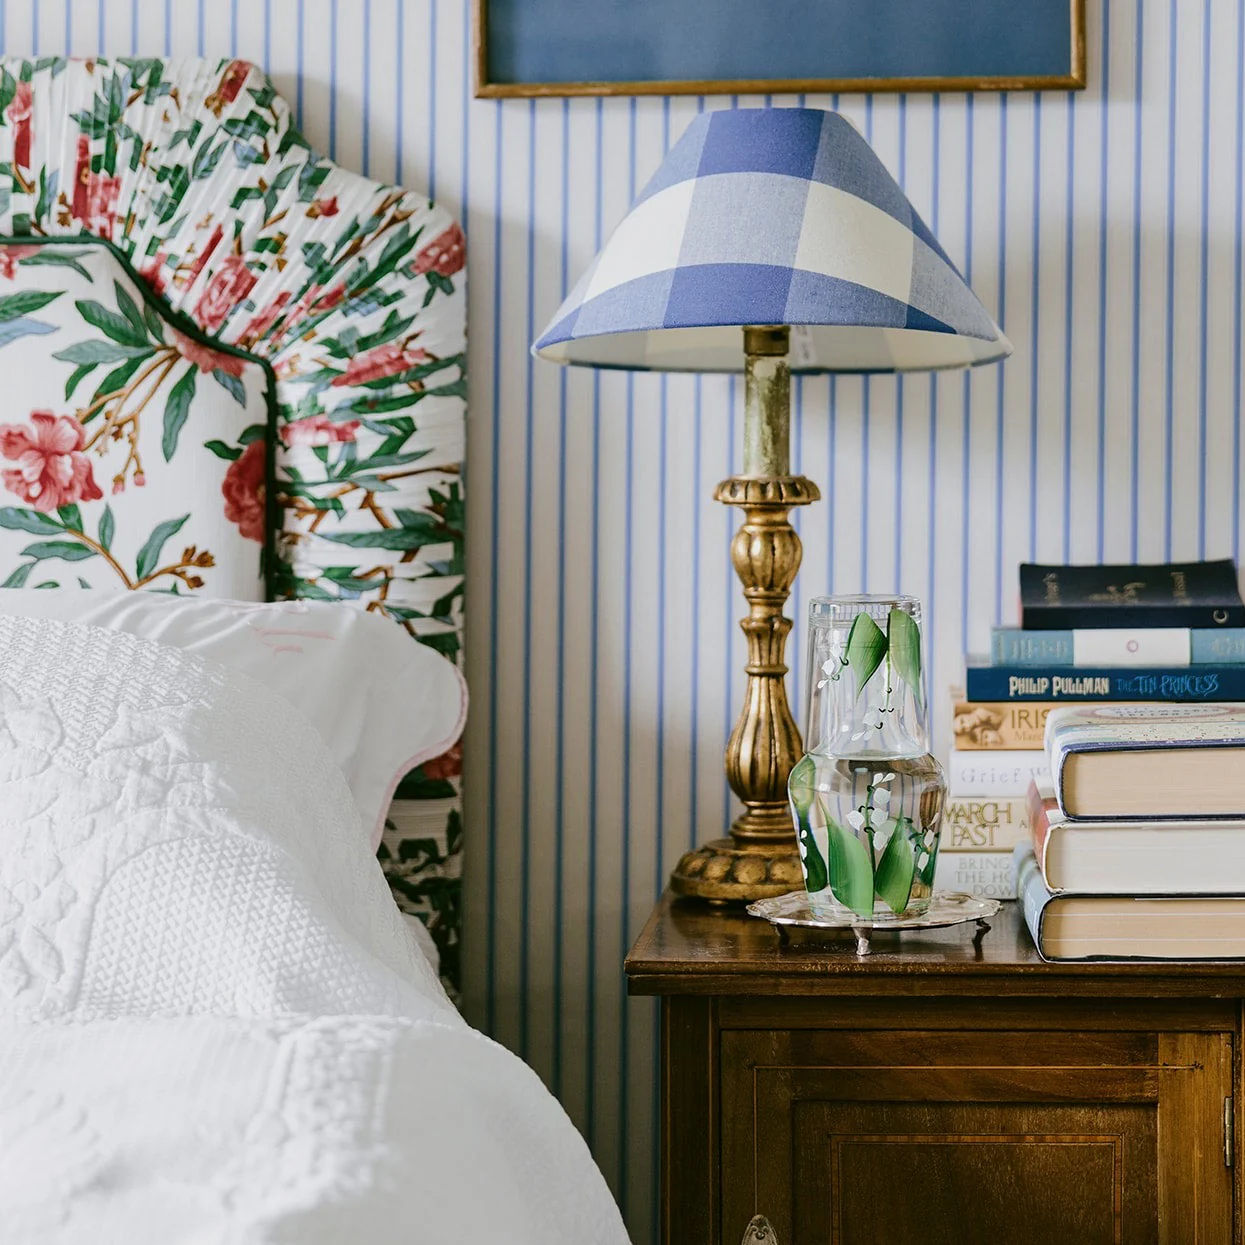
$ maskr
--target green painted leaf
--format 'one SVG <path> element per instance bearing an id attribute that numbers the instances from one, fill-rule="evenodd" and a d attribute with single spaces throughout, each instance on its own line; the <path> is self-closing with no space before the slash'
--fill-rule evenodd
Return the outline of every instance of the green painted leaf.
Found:
<path id="1" fill-rule="evenodd" d="M 126 359 L 151 355 L 154 351 L 148 346 L 131 346 L 108 341 L 96 340 L 77 343 L 55 353 L 53 357 L 63 361 L 78 364 L 114 363 Z"/>
<path id="2" fill-rule="evenodd" d="M 33 562 L 20 563 L 9 575 L 0 586 L 4 588 L 21 588 L 25 586 L 31 572 L 37 563 Z"/>
<path id="3" fill-rule="evenodd" d="M 162 450 L 165 460 L 170 461 L 175 452 L 179 436 L 188 416 L 195 391 L 196 367 L 192 364 L 185 374 L 181 377 L 171 389 L 165 408 L 163 425 Z"/>
<path id="4" fill-rule="evenodd" d="M 106 504 L 99 523 L 99 541 L 105 550 L 110 550 L 113 537 L 115 533 L 115 520 L 110 504 Z"/>
<path id="5" fill-rule="evenodd" d="M 791 771 L 788 789 L 793 810 L 795 814 L 797 835 L 802 849 L 806 888 L 810 894 L 823 890 L 829 881 L 826 865 L 816 841 L 810 818 L 812 803 L 816 793 L 813 784 L 815 777 L 815 764 L 810 757 L 805 756 Z"/>
<path id="6" fill-rule="evenodd" d="M 213 439 L 204 443 L 204 447 L 220 458 L 232 462 L 241 456 L 242 450 L 232 447 L 217 439 Z"/>
<path id="7" fill-rule="evenodd" d="M 89 281 L 93 279 L 88 269 L 77 260 L 88 253 L 84 250 L 71 252 L 47 245 L 34 255 L 23 258 L 19 263 L 24 266 L 59 266 L 70 267 Z M 41 220 L 44 214 L 41 210 L 39 214 Z"/>
<path id="8" fill-rule="evenodd" d="M 881 664 L 887 651 L 887 637 L 868 614 L 861 612 L 853 621 L 848 637 L 845 654 L 845 663 L 855 674 L 858 697 Z"/>
<path id="9" fill-rule="evenodd" d="M 867 847 L 852 833 L 827 817 L 829 857 L 828 864 L 829 884 L 836 899 L 857 914 L 864 916 L 872 916 L 874 890 L 872 865 Z"/>
<path id="10" fill-rule="evenodd" d="M 165 542 L 181 528 L 189 518 L 188 514 L 178 519 L 167 520 L 157 525 L 138 553 L 136 567 L 138 578 L 144 578 L 156 569 Z"/>
<path id="11" fill-rule="evenodd" d="M 139 340 L 147 340 L 147 334 L 146 324 L 142 312 L 120 281 L 114 281 L 114 291 L 118 309 L 132 327 L 135 334 Z"/>
<path id="12" fill-rule="evenodd" d="M 83 531 L 81 511 L 77 504 L 72 503 L 58 508 L 57 514 L 62 524 L 67 528 L 79 532 Z"/>
<path id="13" fill-rule="evenodd" d="M 37 542 L 21 550 L 22 555 L 39 560 L 50 558 L 57 558 L 67 561 L 81 561 L 96 556 L 96 552 L 87 546 L 71 540 L 51 540 L 53 541 Z"/>
<path id="14" fill-rule="evenodd" d="M 66 401 L 70 400 L 79 383 L 93 370 L 95 364 L 82 364 L 75 368 L 70 374 L 66 381 L 65 390 L 65 397 Z"/>
<path id="15" fill-rule="evenodd" d="M 212 370 L 212 377 L 241 405 L 245 406 L 246 400 L 245 389 L 242 380 L 218 367 Z"/>
<path id="16" fill-rule="evenodd" d="M 888 621 L 888 637 L 891 660 L 899 676 L 913 692 L 918 708 L 922 708 L 921 677 L 921 644 L 919 627 L 913 618 L 903 609 L 891 608 Z"/>
<path id="17" fill-rule="evenodd" d="M 27 290 L 9 295 L 0 296 L 0 321 L 10 321 L 27 315 L 44 307 L 60 295 L 60 291 Z"/>
<path id="18" fill-rule="evenodd" d="M 137 347 L 147 345 L 147 337 L 145 332 L 138 332 L 126 317 L 105 307 L 97 301 L 81 299 L 75 301 L 75 306 L 84 320 L 100 330 L 109 338 L 123 345 Z"/>
<path id="19" fill-rule="evenodd" d="M 24 531 L 35 534 L 59 533 L 63 530 L 56 520 L 42 512 L 14 507 L 0 507 L 0 528 Z"/>
<path id="20" fill-rule="evenodd" d="M 424 522 L 417 528 L 396 528 L 359 532 L 334 533 L 321 530 L 318 534 L 321 538 L 358 548 L 375 548 L 406 551 L 417 550 L 430 543 L 439 543 L 445 540 L 445 532 L 440 522 L 431 516 L 421 516 Z"/>
<path id="21" fill-rule="evenodd" d="M 914 853 L 906 829 L 905 821 L 901 820 L 893 825 L 892 831 L 878 863 L 875 884 L 877 894 L 893 912 L 900 913 L 906 908 L 911 892 L 915 867 Z"/>

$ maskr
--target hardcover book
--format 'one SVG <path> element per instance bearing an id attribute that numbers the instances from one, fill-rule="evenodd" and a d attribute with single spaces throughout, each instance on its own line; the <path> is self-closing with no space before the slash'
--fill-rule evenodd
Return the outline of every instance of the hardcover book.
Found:
<path id="1" fill-rule="evenodd" d="M 1047 762 L 1044 753 L 1027 750 L 963 750 L 954 747 L 949 754 L 946 775 L 949 790 L 957 796 L 1025 797 L 1032 780 L 1048 779 Z"/>
<path id="2" fill-rule="evenodd" d="M 1011 627 L 995 627 L 991 636 L 991 664 L 998 666 L 1180 666 L 1245 662 L 1245 628 L 1084 628 L 1076 630 L 1027 630 Z"/>
<path id="3" fill-rule="evenodd" d="M 1177 894 L 1245 894 L 1245 820 L 1128 821 L 1072 820 L 1060 813 L 1053 791 L 1032 786 L 1026 815 L 1032 827 L 1032 844 L 1048 890 L 1132 895 Z"/>
<path id="4" fill-rule="evenodd" d="M 1044 745 L 1044 732 L 1046 717 L 1054 705 L 1013 702 L 969 702 L 962 691 L 953 692 L 952 727 L 954 746 L 959 750 L 1041 750 Z"/>
<path id="5" fill-rule="evenodd" d="M 1245 664 L 1202 665 L 1171 668 L 995 666 L 974 660 L 966 668 L 966 693 L 971 701 L 1029 700 L 1040 702 L 1131 701 L 1245 701 Z"/>
<path id="6" fill-rule="evenodd" d="M 1039 630 L 1108 627 L 1185 627 L 1216 628 L 1245 626 L 1245 608 L 1240 593 L 1233 561 L 1225 560 L 1173 564 L 1065 566 L 1030 564 L 1020 565 L 1021 621 L 1025 630 Z"/>
<path id="7" fill-rule="evenodd" d="M 1245 897 L 1171 895 L 1136 897 L 1088 894 L 1054 894 L 1047 888 L 1031 846 L 1018 848 L 1015 855 L 1015 892 L 1033 941 L 1043 959 L 1052 961 L 1175 960 L 1245 960 Z"/>
<path id="8" fill-rule="evenodd" d="M 1245 705 L 1229 704 L 1195 705 L 1165 705 L 1064 706 L 1049 714 L 1046 729 L 1046 751 L 1060 811 L 1070 817 L 1109 819 L 1142 818 L 1245 817 Z"/>
<path id="9" fill-rule="evenodd" d="M 965 797 L 952 794 L 948 797 L 943 814 L 939 853 L 975 853 L 1010 852 L 1017 846 L 1031 841 L 1028 800 L 1024 797 Z"/>

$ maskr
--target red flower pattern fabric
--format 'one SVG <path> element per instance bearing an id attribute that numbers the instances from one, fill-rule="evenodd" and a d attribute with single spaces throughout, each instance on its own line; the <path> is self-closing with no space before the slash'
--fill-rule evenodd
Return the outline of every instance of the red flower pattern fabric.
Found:
<path id="1" fill-rule="evenodd" d="M 16 467 L 3 470 L 4 486 L 40 512 L 50 512 L 67 505 L 101 498 L 102 494 L 94 478 L 92 465 L 82 450 L 85 437 L 81 424 L 72 417 L 55 415 L 50 411 L 34 411 L 28 425 L 0 424 L 0 455 L 17 463 Z"/>
<path id="2" fill-rule="evenodd" d="M 241 456 L 228 467 L 221 489 L 225 500 L 225 517 L 237 525 L 242 535 L 248 539 L 260 542 L 264 541 L 266 525 L 266 450 L 263 441 L 254 441 L 246 447 Z"/>
<path id="3" fill-rule="evenodd" d="M 282 441 L 289 446 L 323 446 L 355 442 L 361 421 L 357 420 L 334 422 L 324 415 L 316 415 L 291 422 L 283 426 L 280 433 Z"/>
<path id="4" fill-rule="evenodd" d="M 247 296 L 256 283 L 256 277 L 249 269 L 243 257 L 235 254 L 227 257 L 212 276 L 200 297 L 195 311 L 196 319 L 203 328 L 210 331 L 219 329 L 237 304 Z"/>
<path id="5" fill-rule="evenodd" d="M 17 82 L 14 97 L 5 110 L 5 117 L 14 126 L 14 164 L 25 171 L 31 168 L 32 121 L 33 107 L 33 88 L 29 82 Z"/>
<path id="6" fill-rule="evenodd" d="M 417 253 L 413 266 L 414 275 L 422 275 L 432 272 L 447 278 L 461 271 L 465 263 L 465 238 L 459 225 L 455 223 L 432 242 Z"/>
<path id="7" fill-rule="evenodd" d="M 330 383 L 334 387 L 363 385 L 405 373 L 431 360 L 432 356 L 425 350 L 397 343 L 390 343 L 351 359 L 342 373 L 334 377 Z"/>
<path id="8" fill-rule="evenodd" d="M 110 237 L 113 229 L 120 186 L 120 178 L 93 171 L 89 142 L 86 136 L 80 136 L 77 143 L 77 166 L 72 204 L 72 215 L 88 231 L 102 237 Z"/>

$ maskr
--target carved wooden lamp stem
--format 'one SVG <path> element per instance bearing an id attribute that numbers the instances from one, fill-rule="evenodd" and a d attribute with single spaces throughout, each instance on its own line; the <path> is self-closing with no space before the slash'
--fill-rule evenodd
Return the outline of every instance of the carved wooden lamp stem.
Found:
<path id="1" fill-rule="evenodd" d="M 732 562 L 743 584 L 750 613 L 740 622 L 748 642 L 747 687 L 743 708 L 726 747 L 727 780 L 745 807 L 731 827 L 731 838 L 715 841 L 683 856 L 670 881 L 678 893 L 719 901 L 743 901 L 785 893 L 803 884 L 787 798 L 787 777 L 802 753 L 801 737 L 788 704 L 785 686 L 785 643 L 793 624 L 782 612 L 801 561 L 801 541 L 788 520 L 790 508 L 820 499 L 815 483 L 789 472 L 790 375 L 788 362 L 789 330 L 785 326 L 745 327 L 745 414 L 743 474 L 724 480 L 715 491 L 716 499 L 743 510 L 743 523 L 732 543 Z"/>

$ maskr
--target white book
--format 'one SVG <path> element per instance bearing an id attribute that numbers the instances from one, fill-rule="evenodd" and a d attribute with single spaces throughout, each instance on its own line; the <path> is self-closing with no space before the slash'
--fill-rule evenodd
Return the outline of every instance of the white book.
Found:
<path id="1" fill-rule="evenodd" d="M 1015 883 L 1012 852 L 954 852 L 944 853 L 940 851 L 935 871 L 935 890 L 966 893 L 981 897 L 1008 900 L 1015 898 Z"/>
<path id="2" fill-rule="evenodd" d="M 969 750 L 951 749 L 946 773 L 949 790 L 957 797 L 975 796 L 1025 797 L 1032 781 L 1050 783 L 1049 761 L 1043 752 L 1023 750 Z"/>

